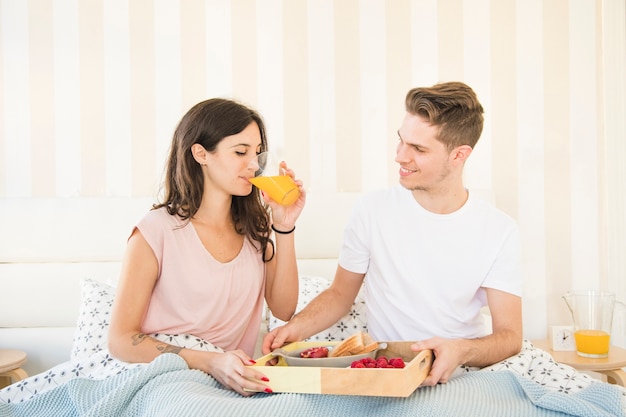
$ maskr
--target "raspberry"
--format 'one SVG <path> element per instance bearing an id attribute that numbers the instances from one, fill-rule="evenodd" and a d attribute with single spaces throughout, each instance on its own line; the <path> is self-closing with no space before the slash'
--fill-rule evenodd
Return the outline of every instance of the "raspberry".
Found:
<path id="1" fill-rule="evenodd" d="M 403 368 L 405 367 L 405 363 L 403 359 L 399 357 L 395 358 L 391 358 L 389 361 L 389 363 L 392 367 L 397 368 Z"/>
<path id="2" fill-rule="evenodd" d="M 300 357 L 303 358 L 323 358 L 328 356 L 328 348 L 324 347 L 315 347 L 307 349 L 306 350 L 300 353 Z"/>
<path id="3" fill-rule="evenodd" d="M 378 368 L 382 369 L 397 368 L 405 368 L 405 363 L 403 359 L 399 357 L 388 359 L 383 356 L 376 359 L 370 358 L 364 358 L 360 360 L 354 361 L 351 364 L 351 368 Z"/>

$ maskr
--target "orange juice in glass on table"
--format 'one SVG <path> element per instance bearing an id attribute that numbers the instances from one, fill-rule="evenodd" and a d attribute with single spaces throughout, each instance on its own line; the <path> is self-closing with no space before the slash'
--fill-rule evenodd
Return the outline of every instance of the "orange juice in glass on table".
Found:
<path id="1" fill-rule="evenodd" d="M 279 163 L 273 155 L 267 152 L 262 152 L 257 157 L 259 167 L 255 174 L 255 177 L 249 179 L 249 181 L 260 189 L 268 194 L 271 199 L 283 205 L 291 205 L 299 198 L 300 194 L 299 188 L 290 176 L 283 174 L 281 175 Z"/>
<path id="2" fill-rule="evenodd" d="M 608 354 L 610 341 L 610 334 L 601 330 L 579 330 L 574 333 L 577 349 L 581 353 L 589 355 L 591 357 L 602 357 Z"/>

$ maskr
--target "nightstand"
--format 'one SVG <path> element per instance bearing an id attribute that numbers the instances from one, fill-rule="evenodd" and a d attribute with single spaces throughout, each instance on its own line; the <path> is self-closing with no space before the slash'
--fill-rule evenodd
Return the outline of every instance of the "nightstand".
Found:
<path id="1" fill-rule="evenodd" d="M 4 387 L 28 377 L 28 375 L 21 367 L 27 360 L 27 356 L 25 352 L 19 350 L 5 349 L 0 349 L 0 388 Z M 4 382 L 8 379 L 8 383 Z"/>
<path id="2" fill-rule="evenodd" d="M 549 353 L 556 361 L 570 366 L 581 371 L 590 371 L 599 373 L 605 375 L 609 383 L 626 386 L 626 372 L 621 368 L 626 367 L 626 350 L 616 346 L 610 346 L 609 356 L 606 358 L 588 358 L 580 356 L 574 351 L 555 351 L 551 349 L 551 345 L 549 340 L 533 340 L 532 342 L 535 347 L 542 349 Z"/>

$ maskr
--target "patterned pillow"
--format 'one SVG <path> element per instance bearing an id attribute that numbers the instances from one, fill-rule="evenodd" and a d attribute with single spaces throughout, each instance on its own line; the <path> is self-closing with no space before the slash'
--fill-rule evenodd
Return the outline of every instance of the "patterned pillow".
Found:
<path id="1" fill-rule="evenodd" d="M 354 302 L 350 312 L 340 319 L 331 327 L 305 340 L 306 341 L 340 341 L 345 339 L 351 335 L 358 332 L 367 332 L 367 326 L 365 314 L 365 299 L 364 297 L 365 287 L 362 287 Z M 300 276 L 300 294 L 296 309 L 296 313 L 300 311 L 314 298 L 323 291 L 330 285 L 331 281 L 325 278 L 310 276 Z M 268 330 L 271 330 L 286 323 L 278 319 L 270 312 L 268 316 Z"/>
<path id="2" fill-rule="evenodd" d="M 91 279 L 83 279 L 81 283 L 81 305 L 77 322 L 77 326 L 74 337 L 71 355 L 71 360 L 74 361 L 88 358 L 93 354 L 107 349 L 108 332 L 110 323 L 111 310 L 115 294 L 115 288 L 107 284 Z M 153 334 L 152 337 L 169 344 L 191 349 L 216 352 L 223 352 L 222 349 L 200 338 L 184 334 L 177 335 L 159 334 Z"/>
<path id="3" fill-rule="evenodd" d="M 107 284 L 91 279 L 85 279 L 81 281 L 81 304 L 76 329 L 73 340 L 73 346 L 71 354 L 71 360 L 77 360 L 87 358 L 93 354 L 107 348 L 107 338 L 110 321 L 110 317 L 111 309 L 115 295 L 115 288 Z"/>

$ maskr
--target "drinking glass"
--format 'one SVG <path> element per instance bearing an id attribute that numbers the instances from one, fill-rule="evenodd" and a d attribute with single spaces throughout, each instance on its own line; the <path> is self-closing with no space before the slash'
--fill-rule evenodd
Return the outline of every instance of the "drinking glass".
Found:
<path id="1" fill-rule="evenodd" d="M 254 177 L 248 180 L 260 189 L 268 194 L 271 199 L 282 205 L 288 206 L 294 203 L 300 197 L 300 191 L 297 185 L 290 176 L 286 175 L 280 167 L 280 162 L 276 156 L 270 152 L 264 152 L 257 155 L 256 160 L 258 167 Z"/>

